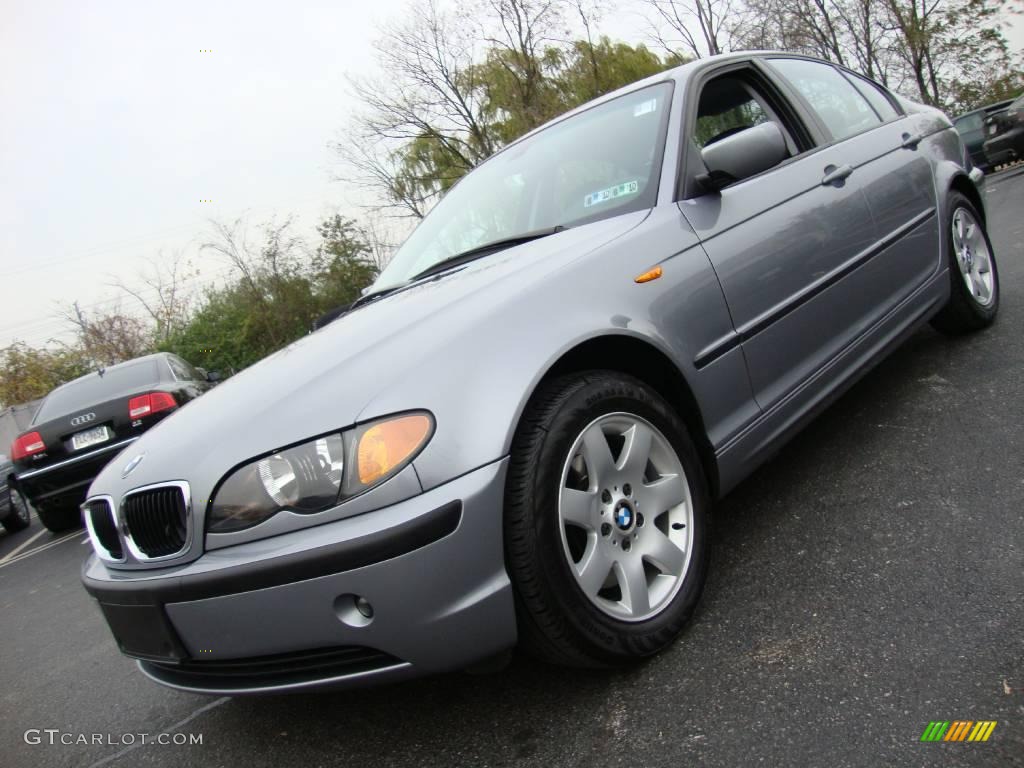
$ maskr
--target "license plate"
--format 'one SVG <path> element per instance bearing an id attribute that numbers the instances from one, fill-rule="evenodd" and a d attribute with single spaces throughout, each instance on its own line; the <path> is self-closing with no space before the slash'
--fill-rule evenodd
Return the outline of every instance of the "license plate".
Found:
<path id="1" fill-rule="evenodd" d="M 72 436 L 72 446 L 75 451 L 105 442 L 110 438 L 107 426 L 99 426 L 77 433 Z"/>
<path id="2" fill-rule="evenodd" d="M 175 661 L 184 658 L 186 654 L 177 640 L 162 607 L 147 605 L 115 605 L 100 603 L 100 607 L 121 651 L 129 656 L 157 661 Z"/>

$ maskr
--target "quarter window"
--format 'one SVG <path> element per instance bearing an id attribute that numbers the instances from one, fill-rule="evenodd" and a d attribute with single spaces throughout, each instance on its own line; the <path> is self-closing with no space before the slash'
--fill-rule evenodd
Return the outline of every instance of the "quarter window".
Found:
<path id="1" fill-rule="evenodd" d="M 173 357 L 168 357 L 167 361 L 177 380 L 182 381 L 186 381 L 195 380 L 197 377 L 195 373 L 189 370 L 189 367 L 180 359 Z"/>
<path id="2" fill-rule="evenodd" d="M 893 105 L 890 99 L 878 84 L 865 78 L 850 72 L 844 72 L 845 76 L 852 82 L 857 89 L 868 101 L 884 123 L 897 118 L 901 115 Z"/>
<path id="3" fill-rule="evenodd" d="M 836 140 L 843 139 L 881 124 L 880 119 L 863 95 L 832 66 L 804 59 L 773 59 L 771 63 L 809 103 Z"/>

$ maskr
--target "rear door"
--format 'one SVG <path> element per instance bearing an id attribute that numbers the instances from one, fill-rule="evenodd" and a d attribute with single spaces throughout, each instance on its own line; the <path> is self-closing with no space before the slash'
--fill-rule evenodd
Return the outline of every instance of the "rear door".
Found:
<path id="1" fill-rule="evenodd" d="M 904 115 L 884 89 L 865 78 L 821 62 L 789 58 L 771 58 L 768 63 L 805 100 L 833 142 L 837 143 L 852 171 L 849 181 L 864 193 L 878 232 L 878 247 L 861 269 L 872 287 L 867 297 L 874 309 L 862 319 L 862 331 L 911 294 L 939 269 L 941 260 L 935 189 L 930 161 L 917 149 L 922 138 L 916 117 Z"/>
<path id="2" fill-rule="evenodd" d="M 718 275 L 729 306 L 738 340 L 742 343 L 755 396 L 762 409 L 771 408 L 848 345 L 873 311 L 870 286 L 855 274 L 861 260 L 877 240 L 877 229 L 864 195 L 850 173 L 853 161 L 842 145 L 831 145 L 816 124 L 807 124 L 789 94 L 752 61 L 744 66 L 712 70 L 699 81 L 696 105 L 689 108 L 690 153 L 738 127 L 737 122 L 777 121 L 791 145 L 791 159 L 761 174 L 736 183 L 717 193 L 708 193 L 684 181 L 684 194 L 679 206 L 699 237 Z M 735 93 L 737 86 L 746 89 L 748 99 Z"/>

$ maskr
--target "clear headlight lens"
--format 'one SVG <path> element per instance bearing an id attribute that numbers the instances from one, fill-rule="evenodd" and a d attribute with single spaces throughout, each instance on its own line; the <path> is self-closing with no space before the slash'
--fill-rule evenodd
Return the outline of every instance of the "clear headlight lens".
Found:
<path id="1" fill-rule="evenodd" d="M 301 514 L 320 512 L 365 491 L 395 475 L 411 462 L 429 440 L 433 431 L 433 419 L 427 412 L 416 412 L 378 420 L 341 433 L 318 438 L 255 460 L 239 468 L 222 481 L 215 494 L 206 522 L 207 532 L 218 533 L 237 531 L 256 525 L 285 510 Z"/>

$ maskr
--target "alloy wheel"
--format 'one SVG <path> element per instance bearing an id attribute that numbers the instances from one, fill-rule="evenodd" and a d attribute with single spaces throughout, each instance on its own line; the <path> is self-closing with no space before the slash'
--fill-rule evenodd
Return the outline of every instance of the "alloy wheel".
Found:
<path id="1" fill-rule="evenodd" d="M 563 468 L 559 502 L 559 522 L 564 552 L 579 588 L 597 608 L 616 619 L 635 622 L 654 617 L 672 601 L 684 581 L 691 561 L 693 529 L 693 505 L 689 483 L 679 457 L 669 441 L 653 424 L 629 412 L 603 415 L 586 426 L 574 441 Z"/>
<path id="2" fill-rule="evenodd" d="M 982 306 L 991 305 L 995 295 L 995 289 L 991 253 L 981 225 L 970 211 L 959 206 L 954 212 L 952 219 L 952 243 L 961 274 L 968 292 L 976 303 Z"/>

